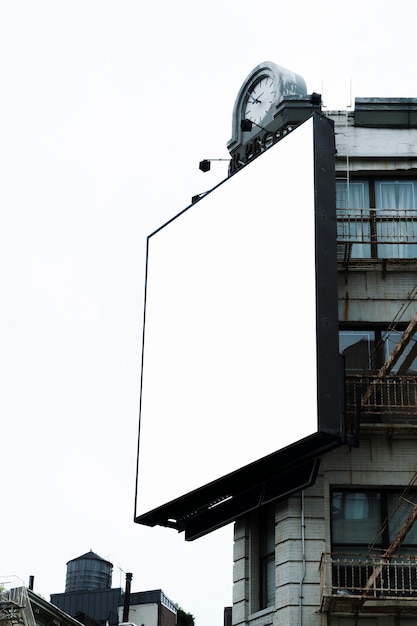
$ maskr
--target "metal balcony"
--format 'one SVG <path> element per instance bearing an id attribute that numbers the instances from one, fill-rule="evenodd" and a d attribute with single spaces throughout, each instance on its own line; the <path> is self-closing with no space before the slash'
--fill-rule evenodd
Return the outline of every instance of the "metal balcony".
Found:
<path id="1" fill-rule="evenodd" d="M 353 259 L 404 259 L 417 258 L 417 209 L 364 209 L 346 208 L 337 210 L 337 231 L 338 259 L 346 264 Z"/>
<path id="2" fill-rule="evenodd" d="M 346 388 L 346 413 L 348 423 L 353 423 L 356 418 L 361 423 L 371 423 L 410 424 L 417 425 L 417 376 L 409 376 L 389 375 L 383 378 L 377 378 L 371 375 L 348 375 L 345 380 Z M 366 402 L 362 401 L 366 393 Z"/>
<path id="3" fill-rule="evenodd" d="M 370 555 L 326 554 L 322 555 L 320 566 L 320 579 L 321 611 L 334 614 L 358 614 L 362 613 L 408 615 L 417 615 L 417 561 L 415 556 L 392 557 L 388 559 Z"/>

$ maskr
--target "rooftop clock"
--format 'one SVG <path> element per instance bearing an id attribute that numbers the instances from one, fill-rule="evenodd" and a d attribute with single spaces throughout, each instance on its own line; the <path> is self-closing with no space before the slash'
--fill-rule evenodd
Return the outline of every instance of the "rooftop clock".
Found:
<path id="1" fill-rule="evenodd" d="M 266 130 L 274 130 L 274 117 L 278 104 L 287 96 L 306 96 L 306 83 L 302 77 L 272 62 L 263 62 L 252 70 L 243 83 L 239 91 L 233 108 L 232 131 L 232 137 L 227 145 L 229 151 L 232 157 L 248 143 Z M 242 130 L 241 123 L 244 119 L 250 122 L 251 130 Z"/>
<path id="2" fill-rule="evenodd" d="M 276 86 L 272 77 L 271 76 L 263 75 L 248 89 L 246 102 L 244 108 L 244 118 L 252 121 L 252 122 L 261 124 L 263 120 L 269 111 L 272 105 L 275 101 L 275 94 Z"/>

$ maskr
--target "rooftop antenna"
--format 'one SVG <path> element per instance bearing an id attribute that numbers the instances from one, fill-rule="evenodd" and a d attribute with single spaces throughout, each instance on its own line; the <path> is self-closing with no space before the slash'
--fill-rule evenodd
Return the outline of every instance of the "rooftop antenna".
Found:
<path id="1" fill-rule="evenodd" d="M 349 105 L 348 103 L 347 108 L 352 108 L 352 78 L 350 78 L 349 81 Z"/>
<path id="2" fill-rule="evenodd" d="M 122 569 L 122 568 L 120 564 L 119 564 L 116 566 L 119 571 L 119 588 L 123 587 L 122 586 L 122 575 L 127 573 Z"/>
<path id="3" fill-rule="evenodd" d="M 350 158 L 348 140 L 348 109 L 352 109 L 352 80 L 350 77 L 349 82 L 349 103 L 347 106 L 345 124 L 346 122 L 346 137 L 347 141 L 346 146 L 346 169 L 347 191 L 347 208 L 351 208 L 350 191 Z"/>

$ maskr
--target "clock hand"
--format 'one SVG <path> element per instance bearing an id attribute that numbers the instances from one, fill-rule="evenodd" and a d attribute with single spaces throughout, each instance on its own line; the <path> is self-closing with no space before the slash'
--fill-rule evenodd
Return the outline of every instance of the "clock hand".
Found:
<path id="1" fill-rule="evenodd" d="M 248 93 L 249 98 L 252 98 L 252 102 L 251 102 L 252 104 L 256 103 L 260 103 L 262 102 L 258 99 L 256 97 L 255 99 L 253 95 L 249 94 Z"/>

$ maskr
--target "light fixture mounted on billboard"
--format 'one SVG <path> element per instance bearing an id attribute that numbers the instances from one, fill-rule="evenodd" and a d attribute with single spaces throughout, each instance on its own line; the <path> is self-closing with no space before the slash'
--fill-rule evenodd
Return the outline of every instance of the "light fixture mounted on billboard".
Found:
<path id="1" fill-rule="evenodd" d="M 262 130 L 266 133 L 270 132 L 267 129 L 253 121 L 249 119 L 242 119 L 240 124 L 240 128 L 242 132 L 251 132 L 252 130 L 252 126 L 254 125 Z"/>
<path id="2" fill-rule="evenodd" d="M 221 161 L 230 162 L 230 159 L 225 159 L 220 158 L 216 159 L 203 159 L 203 160 L 199 162 L 199 169 L 204 173 L 211 170 L 211 162 L 216 161 Z"/>

